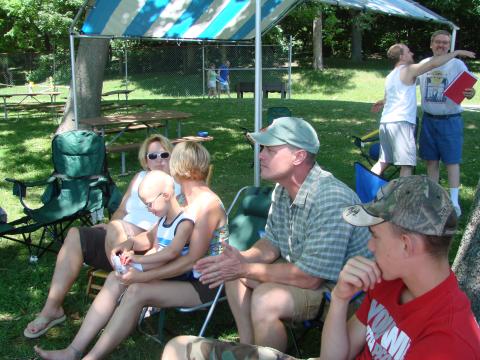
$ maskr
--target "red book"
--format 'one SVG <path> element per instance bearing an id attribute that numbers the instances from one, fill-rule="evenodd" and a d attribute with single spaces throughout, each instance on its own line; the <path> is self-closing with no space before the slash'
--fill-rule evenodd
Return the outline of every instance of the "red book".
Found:
<path id="1" fill-rule="evenodd" d="M 463 93 L 467 88 L 472 88 L 475 83 L 477 82 L 477 78 L 471 73 L 467 71 L 463 71 L 448 85 L 443 94 L 459 105 L 463 101 L 465 97 Z"/>

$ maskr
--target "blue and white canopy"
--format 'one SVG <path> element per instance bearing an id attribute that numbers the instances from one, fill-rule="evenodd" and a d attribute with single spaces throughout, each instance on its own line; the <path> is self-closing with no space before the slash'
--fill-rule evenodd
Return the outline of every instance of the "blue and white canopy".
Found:
<path id="1" fill-rule="evenodd" d="M 252 40 L 255 35 L 255 1 L 251 0 L 97 0 L 84 23 L 82 29 L 83 35 L 119 37 L 131 38 L 135 37 L 186 40 L 212 40 L 231 41 Z M 412 17 L 421 20 L 452 24 L 448 20 L 410 0 L 319 0 L 324 3 L 361 10 L 380 12 L 396 16 Z M 288 12 L 302 1 L 296 0 L 262 0 L 262 15 L 261 32 L 264 33 L 281 20 Z"/>
<path id="2" fill-rule="evenodd" d="M 82 28 L 82 32 L 86 35 L 103 35 L 117 37 L 135 37 L 192 40 L 221 40 L 238 41 L 252 39 L 255 35 L 255 1 L 247 0 L 97 0 L 95 5 L 89 14 Z M 262 33 L 267 31 L 284 17 L 292 8 L 298 4 L 299 0 L 262 0 Z"/>
<path id="3" fill-rule="evenodd" d="M 423 21 L 430 21 L 452 25 L 454 25 L 448 20 L 435 13 L 427 8 L 411 0 L 321 0 L 322 3 L 364 11 L 368 11 L 382 13 L 395 16 L 411 18 Z"/>

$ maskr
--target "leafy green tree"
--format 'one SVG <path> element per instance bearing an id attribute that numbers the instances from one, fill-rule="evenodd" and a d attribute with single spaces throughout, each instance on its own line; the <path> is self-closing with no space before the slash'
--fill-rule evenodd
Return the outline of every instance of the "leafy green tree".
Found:
<path id="1" fill-rule="evenodd" d="M 0 52 L 19 51 L 51 52 L 56 47 L 68 49 L 68 30 L 73 18 L 84 1 L 78 0 L 0 0 Z"/>

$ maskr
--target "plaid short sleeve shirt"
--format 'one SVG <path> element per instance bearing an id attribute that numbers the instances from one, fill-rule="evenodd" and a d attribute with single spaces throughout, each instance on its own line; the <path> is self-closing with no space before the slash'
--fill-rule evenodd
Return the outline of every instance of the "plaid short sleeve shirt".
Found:
<path id="1" fill-rule="evenodd" d="M 316 163 L 300 188 L 295 198 L 292 202 L 285 188 L 277 184 L 272 196 L 272 203 L 267 222 L 265 236 L 275 247 L 279 248 L 282 258 L 295 265 L 307 274 L 324 279 L 328 281 L 336 282 L 340 271 L 347 260 L 351 257 L 358 255 L 372 257 L 367 248 L 367 244 L 369 237 L 368 229 L 363 227 L 355 227 L 345 222 L 342 217 L 342 211 L 347 207 L 360 202 L 359 198 L 351 189 L 328 172 L 321 169 Z"/>

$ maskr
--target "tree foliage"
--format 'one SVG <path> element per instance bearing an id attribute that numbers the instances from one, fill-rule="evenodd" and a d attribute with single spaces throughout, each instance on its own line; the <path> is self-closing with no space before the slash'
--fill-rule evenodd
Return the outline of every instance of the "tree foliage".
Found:
<path id="1" fill-rule="evenodd" d="M 57 46 L 64 48 L 68 48 L 68 29 L 77 11 L 82 4 L 82 0 L 0 0 L 0 34 L 3 39 L 0 43 L 0 52 L 8 52 L 13 50 L 17 52 L 27 52 L 31 51 L 42 52 L 50 52 Z"/>
<path id="2" fill-rule="evenodd" d="M 390 16 L 383 14 L 367 12 L 362 12 L 354 18 L 348 9 L 327 5 L 314 1 L 306 1 L 289 14 L 278 26 L 284 36 L 292 35 L 295 40 L 295 54 L 304 59 L 310 59 L 312 54 L 312 23 L 321 8 L 323 15 L 323 48 L 324 56 L 332 56 L 351 57 L 351 32 L 353 21 L 357 22 L 357 26 L 362 29 L 363 41 L 363 52 L 364 56 L 384 55 L 389 46 L 396 42 L 406 42 L 420 58 L 430 53 L 429 46 L 430 34 L 434 31 L 440 29 L 452 30 L 446 25 L 406 18 Z M 478 36 L 480 25 L 477 18 L 480 14 L 480 0 L 422 0 L 418 2 L 461 27 L 457 34 L 457 47 L 461 48 L 474 49 L 478 48 L 479 43 Z"/>
<path id="3" fill-rule="evenodd" d="M 382 14 L 361 12 L 354 18 L 348 9 L 323 4 L 314 0 L 307 0 L 294 9 L 283 21 L 265 36 L 266 42 L 286 45 L 291 35 L 294 40 L 296 60 L 306 64 L 312 61 L 313 49 L 312 33 L 314 20 L 322 13 L 322 35 L 324 56 L 350 57 L 352 46 L 352 25 L 354 21 L 362 31 L 362 50 L 364 56 L 383 55 L 391 44 L 398 41 L 404 41 L 421 57 L 430 53 L 429 48 L 429 37 L 431 32 L 440 28 L 449 28 L 446 25 L 390 16 Z M 74 16 L 82 4 L 83 0 L 0 0 L 0 52 L 50 52 L 54 50 L 68 52 L 68 29 Z M 418 2 L 455 23 L 460 27 L 457 37 L 457 46 L 463 48 L 474 49 L 478 47 L 480 0 L 419 0 Z M 142 49 L 152 44 L 143 42 L 134 46 Z"/>

